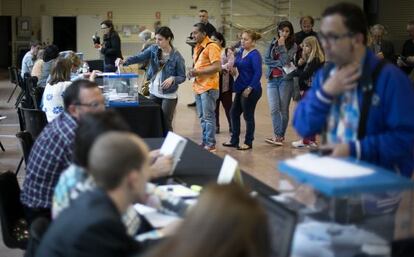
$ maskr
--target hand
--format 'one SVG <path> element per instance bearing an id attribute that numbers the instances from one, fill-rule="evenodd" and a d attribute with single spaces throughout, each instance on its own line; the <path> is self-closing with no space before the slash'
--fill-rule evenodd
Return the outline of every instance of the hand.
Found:
<path id="1" fill-rule="evenodd" d="M 168 78 L 162 82 L 161 86 L 164 90 L 169 88 L 174 82 L 175 78 L 171 76 L 171 77 Z"/>
<path id="2" fill-rule="evenodd" d="M 115 61 L 115 66 L 118 67 L 119 67 L 119 66 L 124 64 L 124 60 L 120 58 L 117 58 Z"/>
<path id="3" fill-rule="evenodd" d="M 151 160 L 155 160 L 151 166 L 151 178 L 157 178 L 170 175 L 172 168 L 173 163 L 173 159 L 171 155 L 161 155 L 157 149 L 156 151 L 152 151 L 150 154 Z"/>
<path id="4" fill-rule="evenodd" d="M 197 71 L 194 69 L 190 69 L 187 75 L 189 77 L 187 78 L 192 78 L 198 76 L 199 75 Z"/>
<path id="5" fill-rule="evenodd" d="M 349 157 L 350 155 L 350 153 L 349 144 L 345 143 L 341 143 L 333 146 L 333 151 L 331 155 L 333 157 Z"/>
<path id="6" fill-rule="evenodd" d="M 407 57 L 407 63 L 410 64 L 414 63 L 414 56 L 411 56 Z"/>
<path id="7" fill-rule="evenodd" d="M 98 73 L 101 73 L 101 71 L 97 70 L 93 70 L 89 75 L 89 80 L 93 82 L 95 81 L 95 77 L 96 78 Z"/>
<path id="8" fill-rule="evenodd" d="M 337 96 L 341 94 L 346 91 L 350 90 L 356 87 L 358 83 L 358 79 L 360 78 L 361 74 L 360 63 L 353 63 L 345 66 L 337 70 L 333 76 L 332 76 L 324 83 L 323 88 L 326 93 L 332 96 Z"/>
<path id="9" fill-rule="evenodd" d="M 248 87 L 245 89 L 244 90 L 242 93 L 242 96 L 247 98 L 250 94 L 252 91 L 252 87 Z"/>
<path id="10" fill-rule="evenodd" d="M 301 66 L 305 64 L 305 60 L 302 58 L 301 57 L 298 61 L 298 65 Z"/>
<path id="11" fill-rule="evenodd" d="M 230 75 L 235 76 L 236 76 L 238 71 L 237 70 L 234 66 L 233 68 L 231 68 L 229 72 L 230 72 Z"/>
<path id="12" fill-rule="evenodd" d="M 279 37 L 278 41 L 278 45 L 281 46 L 285 45 L 285 38 L 281 36 L 282 37 Z"/>
<path id="13" fill-rule="evenodd" d="M 384 59 L 384 54 L 382 52 L 378 52 L 377 55 L 378 58 L 380 59 Z"/>

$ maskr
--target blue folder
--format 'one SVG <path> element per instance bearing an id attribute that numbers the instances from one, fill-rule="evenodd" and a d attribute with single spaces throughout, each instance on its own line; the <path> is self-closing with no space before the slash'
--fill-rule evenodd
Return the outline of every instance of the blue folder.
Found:
<path id="1" fill-rule="evenodd" d="M 358 195 L 364 193 L 379 193 L 387 191 L 395 191 L 414 190 L 414 183 L 409 179 L 399 175 L 392 171 L 361 161 L 351 158 L 347 158 L 346 161 L 373 169 L 375 172 L 369 175 L 354 178 L 332 179 L 319 176 L 297 169 L 286 164 L 286 162 L 282 161 L 278 164 L 279 171 L 291 177 L 299 183 L 311 185 L 316 190 L 330 197 L 340 197 L 354 195 Z"/>

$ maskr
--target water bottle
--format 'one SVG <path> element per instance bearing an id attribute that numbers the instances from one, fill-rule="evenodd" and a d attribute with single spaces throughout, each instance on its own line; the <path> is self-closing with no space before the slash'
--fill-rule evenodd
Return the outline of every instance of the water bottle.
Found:
<path id="1" fill-rule="evenodd" d="M 84 62 L 82 68 L 82 73 L 86 73 L 89 72 L 90 67 L 89 66 L 87 62 Z"/>

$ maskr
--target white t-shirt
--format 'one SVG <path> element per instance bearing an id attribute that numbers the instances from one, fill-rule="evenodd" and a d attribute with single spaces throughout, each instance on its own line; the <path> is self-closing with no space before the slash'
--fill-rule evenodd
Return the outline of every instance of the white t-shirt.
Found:
<path id="1" fill-rule="evenodd" d="M 48 122 L 50 122 L 59 115 L 63 112 L 64 108 L 62 95 L 65 90 L 72 82 L 70 81 L 66 81 L 62 82 L 58 82 L 57 84 L 51 85 L 48 83 L 45 88 L 42 99 L 43 105 L 42 109 L 46 114 L 46 115 Z"/>
<path id="2" fill-rule="evenodd" d="M 170 99 L 177 99 L 178 96 L 177 93 L 178 90 L 173 93 L 168 94 L 164 94 L 161 89 L 162 79 L 162 75 L 163 71 L 159 72 L 158 72 L 155 78 L 151 84 L 150 83 L 149 93 L 159 98 Z"/>

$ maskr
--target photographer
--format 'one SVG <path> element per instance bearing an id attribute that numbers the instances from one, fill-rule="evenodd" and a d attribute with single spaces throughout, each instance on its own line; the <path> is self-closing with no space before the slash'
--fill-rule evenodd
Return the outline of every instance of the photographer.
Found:
<path id="1" fill-rule="evenodd" d="M 95 48 L 99 49 L 104 56 L 104 72 L 112 72 L 116 71 L 115 62 L 116 58 L 122 58 L 121 47 L 121 42 L 118 33 L 114 30 L 112 21 L 106 20 L 101 23 L 101 28 L 104 34 L 103 39 L 103 43 L 100 45 L 99 41 L 94 39 Z"/>

